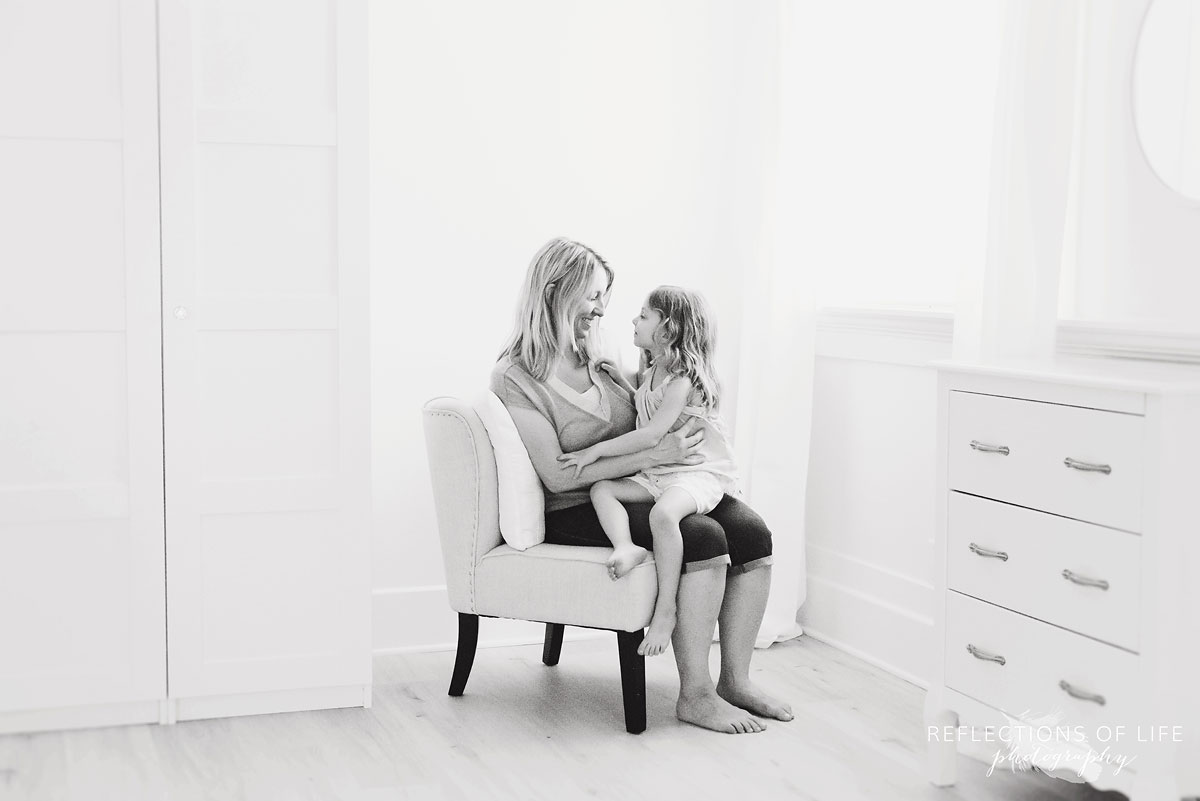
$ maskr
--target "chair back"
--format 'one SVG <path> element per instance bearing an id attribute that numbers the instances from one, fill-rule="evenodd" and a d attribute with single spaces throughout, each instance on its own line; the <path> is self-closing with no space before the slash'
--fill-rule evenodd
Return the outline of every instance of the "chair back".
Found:
<path id="1" fill-rule="evenodd" d="M 475 613 L 474 570 L 482 556 L 503 542 L 499 527 L 497 470 L 493 449 L 481 420 L 468 403 L 455 397 L 438 397 L 427 402 L 422 411 L 425 439 L 447 587 L 451 608 L 458 612 Z"/>

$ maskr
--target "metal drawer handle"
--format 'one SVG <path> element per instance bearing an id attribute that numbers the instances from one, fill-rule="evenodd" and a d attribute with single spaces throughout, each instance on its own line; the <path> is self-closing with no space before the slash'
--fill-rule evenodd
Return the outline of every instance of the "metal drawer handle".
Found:
<path id="1" fill-rule="evenodd" d="M 1096 587 L 1102 590 L 1107 590 L 1110 586 L 1107 580 L 1088 578 L 1077 574 L 1068 569 L 1064 569 L 1061 574 L 1066 579 L 1079 585 Z"/>
<path id="2" fill-rule="evenodd" d="M 1080 461 L 1068 457 L 1064 459 L 1064 465 L 1069 468 L 1085 472 L 1097 472 L 1107 475 L 1112 472 L 1110 465 L 1089 463 Z"/>
<path id="3" fill-rule="evenodd" d="M 973 439 L 970 443 L 970 447 L 975 450 L 986 453 L 998 453 L 1005 456 L 1009 455 L 1010 451 L 1009 446 L 987 444 Z"/>
<path id="4" fill-rule="evenodd" d="M 1006 664 L 1006 659 L 1000 655 L 991 654 L 980 649 L 971 644 L 967 644 L 966 648 L 971 655 L 979 659 L 983 660 L 996 662 L 1002 666 Z"/>
<path id="5" fill-rule="evenodd" d="M 969 550 L 974 553 L 981 556 L 996 558 L 1006 562 L 1009 558 L 1007 552 L 990 550 L 982 547 L 973 542 L 969 544 Z"/>
<path id="6" fill-rule="evenodd" d="M 1106 704 L 1106 700 L 1103 695 L 1085 692 L 1077 689 L 1065 680 L 1060 680 L 1059 687 L 1074 698 L 1087 701 L 1090 701 L 1102 706 Z"/>

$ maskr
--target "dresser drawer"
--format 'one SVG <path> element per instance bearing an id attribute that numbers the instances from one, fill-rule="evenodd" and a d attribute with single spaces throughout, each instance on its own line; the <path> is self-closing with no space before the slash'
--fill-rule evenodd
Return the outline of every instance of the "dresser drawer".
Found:
<path id="1" fill-rule="evenodd" d="M 952 589 L 1135 651 L 1139 648 L 1138 627 L 1141 575 L 1141 538 L 1136 535 L 950 491 L 948 500 L 947 585 Z"/>
<path id="2" fill-rule="evenodd" d="M 948 472 L 949 488 L 1133 532 L 1141 531 L 1141 488 L 1143 452 L 1143 420 L 1141 416 L 962 392 L 949 393 Z"/>
<path id="3" fill-rule="evenodd" d="M 1104 746 L 1094 734 L 1096 726 L 1126 725 L 1132 733 L 1132 718 L 1137 708 L 1138 656 L 949 590 L 947 596 L 945 672 L 947 686 L 1012 715 L 1038 718 L 1062 712 L 1062 726 L 1081 726 L 1097 751 Z M 991 655 L 1005 661 L 992 661 Z"/>

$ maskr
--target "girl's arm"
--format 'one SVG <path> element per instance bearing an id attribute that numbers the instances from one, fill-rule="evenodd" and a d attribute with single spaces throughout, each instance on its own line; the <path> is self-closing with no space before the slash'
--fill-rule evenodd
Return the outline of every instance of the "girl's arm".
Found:
<path id="1" fill-rule="evenodd" d="M 596 361 L 596 367 L 603 370 L 620 386 L 631 396 L 637 391 L 623 374 L 622 375 L 618 367 L 611 359 L 603 358 Z"/>
<path id="2" fill-rule="evenodd" d="M 528 408 L 509 407 L 510 414 L 539 477 L 548 490 L 554 493 L 586 488 L 600 480 L 626 477 L 646 468 L 664 464 L 695 464 L 703 459 L 697 452 L 703 439 L 703 431 L 692 432 L 689 425 L 663 438 L 653 447 L 629 454 L 599 459 L 581 470 L 560 463 L 558 459 L 563 453 L 554 427 L 540 412 Z"/>
<path id="3" fill-rule="evenodd" d="M 583 450 L 558 457 L 559 462 L 576 468 L 577 473 L 600 458 L 627 455 L 652 447 L 662 439 L 682 413 L 693 388 L 688 380 L 673 380 L 664 388 L 663 401 L 649 422 L 639 429 L 599 443 Z"/>

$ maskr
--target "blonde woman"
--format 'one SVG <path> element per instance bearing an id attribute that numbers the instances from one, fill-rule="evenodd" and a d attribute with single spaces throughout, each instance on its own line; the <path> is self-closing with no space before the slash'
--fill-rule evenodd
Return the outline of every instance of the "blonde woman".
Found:
<path id="1" fill-rule="evenodd" d="M 528 269 L 512 335 L 491 375 L 491 388 L 506 405 L 546 491 L 546 542 L 569 545 L 607 545 L 608 541 L 588 491 L 596 481 L 616 479 L 666 465 L 696 464 L 703 461 L 704 433 L 685 426 L 663 436 L 655 445 L 631 453 L 601 457 L 578 469 L 559 458 L 634 431 L 637 414 L 630 393 L 603 368 L 595 347 L 597 321 L 604 315 L 614 272 L 595 251 L 569 239 L 554 239 L 536 254 Z M 771 534 L 759 516 L 739 500 L 725 495 L 707 515 L 689 514 L 679 521 L 683 568 L 676 595 L 676 621 L 671 639 L 681 682 L 676 716 L 683 721 L 720 732 L 741 733 L 763 731 L 762 717 L 791 720 L 790 707 L 763 692 L 749 681 L 749 663 L 767 601 L 771 572 Z M 632 542 L 643 548 L 655 547 L 649 523 L 651 503 L 631 503 L 626 506 Z M 708 656 L 718 619 L 721 627 L 721 670 L 715 686 L 709 673 Z"/>

